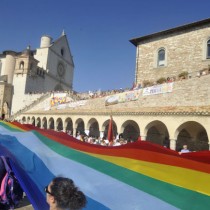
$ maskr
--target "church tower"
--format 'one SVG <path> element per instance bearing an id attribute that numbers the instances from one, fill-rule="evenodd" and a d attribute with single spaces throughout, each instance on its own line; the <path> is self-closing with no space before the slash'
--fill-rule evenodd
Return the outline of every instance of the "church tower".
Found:
<path id="1" fill-rule="evenodd" d="M 74 65 L 71 53 L 66 34 L 63 32 L 60 37 L 54 41 L 49 35 L 44 35 L 41 37 L 39 49 L 31 50 L 30 46 L 21 52 L 5 51 L 0 56 L 0 117 L 2 112 L 6 112 L 2 108 L 5 107 L 5 101 L 8 106 L 7 113 L 14 114 L 28 106 L 46 93 L 53 91 L 67 91 L 72 90 L 73 84 Z M 5 96 L 7 96 L 7 101 L 6 101 Z"/>

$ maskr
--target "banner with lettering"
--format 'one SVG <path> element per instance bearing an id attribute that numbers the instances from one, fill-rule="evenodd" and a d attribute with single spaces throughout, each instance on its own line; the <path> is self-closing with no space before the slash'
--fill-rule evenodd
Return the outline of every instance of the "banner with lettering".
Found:
<path id="1" fill-rule="evenodd" d="M 144 96 L 151 95 L 159 94 L 168 93 L 173 91 L 173 82 L 169 83 L 167 83 L 159 85 L 157 85 L 149 87 L 144 88 L 143 91 L 142 95 Z"/>
<path id="2" fill-rule="evenodd" d="M 120 103 L 124 103 L 126 102 L 138 100 L 139 97 L 142 91 L 141 88 L 140 90 L 136 90 L 124 92 L 114 95 L 106 97 L 105 102 L 105 104 L 106 106 L 115 104 Z"/>

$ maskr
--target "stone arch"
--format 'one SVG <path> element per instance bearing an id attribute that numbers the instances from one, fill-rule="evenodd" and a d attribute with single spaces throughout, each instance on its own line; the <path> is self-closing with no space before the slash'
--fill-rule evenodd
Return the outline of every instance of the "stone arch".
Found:
<path id="1" fill-rule="evenodd" d="M 26 117 L 24 115 L 22 118 L 22 123 L 25 124 L 26 122 Z"/>
<path id="2" fill-rule="evenodd" d="M 107 138 L 109 125 L 110 119 L 109 119 L 105 121 L 102 126 L 102 130 L 104 131 L 103 137 Z M 112 120 L 113 124 L 113 134 L 115 138 L 118 134 L 117 130 L 117 126 L 114 120 Z"/>
<path id="3" fill-rule="evenodd" d="M 158 120 L 157 120 L 150 122 L 145 128 L 146 140 L 160 145 L 165 146 L 169 148 L 170 144 L 169 139 L 169 133 L 167 128 L 165 124 L 162 122 Z"/>
<path id="4" fill-rule="evenodd" d="M 54 128 L 54 119 L 51 117 L 48 122 L 49 128 L 50 129 L 54 130 L 55 126 Z"/>
<path id="5" fill-rule="evenodd" d="M 41 120 L 39 116 L 36 121 L 36 126 L 39 128 L 41 128 Z"/>
<path id="6" fill-rule="evenodd" d="M 76 131 L 75 135 L 77 135 L 78 131 L 79 133 L 84 135 L 85 134 L 86 136 L 85 129 L 84 122 L 82 118 L 78 118 L 75 123 L 75 127 Z"/>
<path id="7" fill-rule="evenodd" d="M 7 120 L 9 117 L 10 110 L 7 102 L 4 102 L 2 110 L 2 116 L 1 117 L 4 121 L 5 117 Z"/>
<path id="8" fill-rule="evenodd" d="M 94 118 L 91 118 L 88 123 L 87 126 L 88 131 L 89 129 L 89 136 L 95 137 L 98 138 L 100 136 L 99 125 L 98 121 Z"/>
<path id="9" fill-rule="evenodd" d="M 207 133 L 205 128 L 199 123 L 195 121 L 189 121 L 180 125 L 175 132 L 175 139 L 177 139 L 176 144 L 176 150 L 179 151 L 180 151 L 183 145 L 186 144 L 188 145 L 188 149 L 191 151 L 209 150 L 209 144 L 208 146 L 209 141 Z"/>
<path id="10" fill-rule="evenodd" d="M 34 127 L 36 122 L 34 115 L 31 119 L 31 123 Z"/>
<path id="11" fill-rule="evenodd" d="M 47 118 L 45 116 L 42 120 L 42 128 L 47 129 Z"/>
<path id="12" fill-rule="evenodd" d="M 56 130 L 59 131 L 63 131 L 63 122 L 61 118 L 58 118 L 56 121 Z"/>
<path id="13" fill-rule="evenodd" d="M 138 125 L 135 121 L 131 120 L 129 120 L 125 121 L 122 125 L 121 130 L 121 134 L 123 138 L 129 142 L 132 141 L 136 141 L 140 135 L 140 129 Z"/>
<path id="14" fill-rule="evenodd" d="M 19 64 L 19 69 L 24 70 L 24 61 L 21 61 Z"/>
<path id="15" fill-rule="evenodd" d="M 67 134 L 72 135 L 73 135 L 73 123 L 72 119 L 68 117 L 68 119 L 67 117 L 64 123 L 65 130 Z"/>
<path id="16" fill-rule="evenodd" d="M 27 124 L 31 123 L 30 122 L 30 117 L 27 117 Z"/>

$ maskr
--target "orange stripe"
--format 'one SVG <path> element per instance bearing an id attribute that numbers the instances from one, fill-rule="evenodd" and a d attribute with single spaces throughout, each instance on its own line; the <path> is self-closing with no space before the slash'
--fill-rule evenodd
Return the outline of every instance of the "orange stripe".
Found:
<path id="1" fill-rule="evenodd" d="M 34 129 L 39 131 L 38 132 L 47 137 L 55 141 L 63 144 L 74 149 L 79 150 L 90 153 L 97 154 L 113 156 L 120 157 L 124 157 L 139 160 L 168 165 L 181 167 L 204 172 L 206 173 L 210 173 L 210 164 L 200 162 L 188 159 L 183 156 L 177 155 L 172 151 L 172 154 L 163 154 L 159 152 L 158 147 L 157 148 L 157 152 L 140 149 L 140 148 L 141 141 L 138 145 L 138 142 L 130 144 L 125 145 L 120 147 L 109 147 L 94 145 L 90 145 L 89 143 L 85 143 L 77 140 L 76 141 L 72 141 L 73 137 L 63 134 L 62 133 L 62 138 L 58 136 L 50 134 L 49 134 L 47 130 L 44 130 L 36 128 Z M 21 124 L 18 126 L 25 130 L 32 130 Z"/>

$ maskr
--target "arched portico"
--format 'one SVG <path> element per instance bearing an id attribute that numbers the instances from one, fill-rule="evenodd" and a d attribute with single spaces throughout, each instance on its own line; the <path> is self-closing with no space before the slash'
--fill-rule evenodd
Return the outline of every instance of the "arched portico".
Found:
<path id="1" fill-rule="evenodd" d="M 91 118 L 88 122 L 87 125 L 87 129 L 85 131 L 87 135 L 94 137 L 99 137 L 100 135 L 99 126 L 98 122 L 95 118 Z"/>
<path id="2" fill-rule="evenodd" d="M 55 126 L 54 125 L 54 119 L 51 117 L 48 122 L 49 128 L 50 129 L 54 130 Z"/>
<path id="3" fill-rule="evenodd" d="M 47 118 L 45 116 L 42 120 L 42 128 L 47 129 Z"/>
<path id="4" fill-rule="evenodd" d="M 59 131 L 63 131 L 63 122 L 61 118 L 58 118 L 56 121 L 56 130 Z"/>
<path id="5" fill-rule="evenodd" d="M 82 118 L 78 118 L 75 123 L 75 133 L 74 131 L 75 135 L 76 136 L 78 132 L 83 135 L 85 134 L 86 136 L 85 129 L 84 122 Z"/>
<path id="6" fill-rule="evenodd" d="M 150 141 L 157 144 L 164 146 L 169 147 L 169 137 L 168 130 L 165 124 L 162 122 L 158 120 L 156 120 L 151 122 L 146 126 L 145 130 L 146 138 L 147 141 Z"/>
<path id="7" fill-rule="evenodd" d="M 73 135 L 73 122 L 71 118 L 66 118 L 65 123 L 64 121 L 64 125 L 66 133 L 70 134 L 68 135 Z"/>
<path id="8" fill-rule="evenodd" d="M 34 127 L 36 125 L 35 122 L 35 117 L 33 116 L 31 120 L 31 123 Z"/>
<path id="9" fill-rule="evenodd" d="M 121 132 L 122 136 L 125 140 L 132 141 L 136 141 L 140 135 L 140 129 L 138 125 L 135 121 L 131 120 L 129 120 L 125 121 L 122 125 L 122 126 L 120 130 L 120 134 Z"/>
<path id="10" fill-rule="evenodd" d="M 204 117 L 200 115 L 198 116 L 185 115 L 184 117 L 179 115 L 159 115 L 155 116 L 147 115 L 126 115 L 126 113 L 113 116 L 114 120 L 113 121 L 114 135 L 118 138 L 117 134 L 125 134 L 126 138 L 129 138 L 129 136 L 132 132 L 135 136 L 136 140 L 140 134 L 142 140 L 149 140 L 152 142 L 157 143 L 161 145 L 166 146 L 170 143 L 170 149 L 174 150 L 178 150 L 182 147 L 183 141 L 190 138 L 189 145 L 192 149 L 196 151 L 201 150 L 209 150 L 209 142 L 208 138 L 210 127 L 210 118 L 206 116 Z M 68 130 L 72 130 L 71 135 L 73 135 L 73 130 L 75 137 L 76 131 L 80 131 L 82 135 L 83 134 L 92 127 L 97 128 L 96 121 L 98 124 L 101 138 L 107 135 L 109 122 L 110 118 L 110 114 L 105 115 L 99 114 L 95 114 L 91 115 L 91 113 L 84 115 L 80 113 L 71 115 L 71 118 L 69 117 L 66 118 L 65 112 L 58 117 L 65 123 L 64 129 Z M 39 117 L 44 120 L 47 124 L 46 128 L 54 129 L 54 119 L 58 119 L 57 116 L 59 115 L 50 115 L 46 116 L 44 112 L 43 114 L 36 114 L 36 119 Z M 22 122 L 21 121 L 26 118 L 29 119 L 31 124 L 35 125 L 35 118 L 33 113 L 31 114 L 20 115 L 18 121 Z M 129 130 L 126 137 L 126 130 Z M 141 127 L 141 133 L 139 132 Z"/>
<path id="11" fill-rule="evenodd" d="M 183 145 L 186 144 L 188 145 L 189 150 L 193 151 L 208 150 L 209 148 L 209 141 L 206 130 L 205 129 L 200 123 L 193 121 L 189 121 L 180 125 L 177 129 L 175 133 L 175 136 L 177 140 L 176 143 L 176 150 L 179 151 L 180 151 Z"/>
<path id="12" fill-rule="evenodd" d="M 41 120 L 39 116 L 36 121 L 36 126 L 39 128 L 41 128 Z"/>
<path id="13" fill-rule="evenodd" d="M 111 120 L 106 120 L 102 125 L 102 131 L 104 131 L 103 134 L 102 138 L 103 137 L 107 138 L 109 125 L 110 121 Z M 117 130 L 117 126 L 114 120 L 112 118 L 113 132 L 114 137 L 116 137 L 118 134 Z"/>
<path id="14" fill-rule="evenodd" d="M 2 114 L 1 118 L 4 119 L 8 119 L 10 114 L 10 110 L 7 102 L 4 102 L 2 110 Z"/>
<path id="15" fill-rule="evenodd" d="M 27 124 L 30 124 L 30 117 L 27 117 Z"/>
<path id="16" fill-rule="evenodd" d="M 22 123 L 25 124 L 26 123 L 26 119 L 25 115 L 22 119 Z"/>

